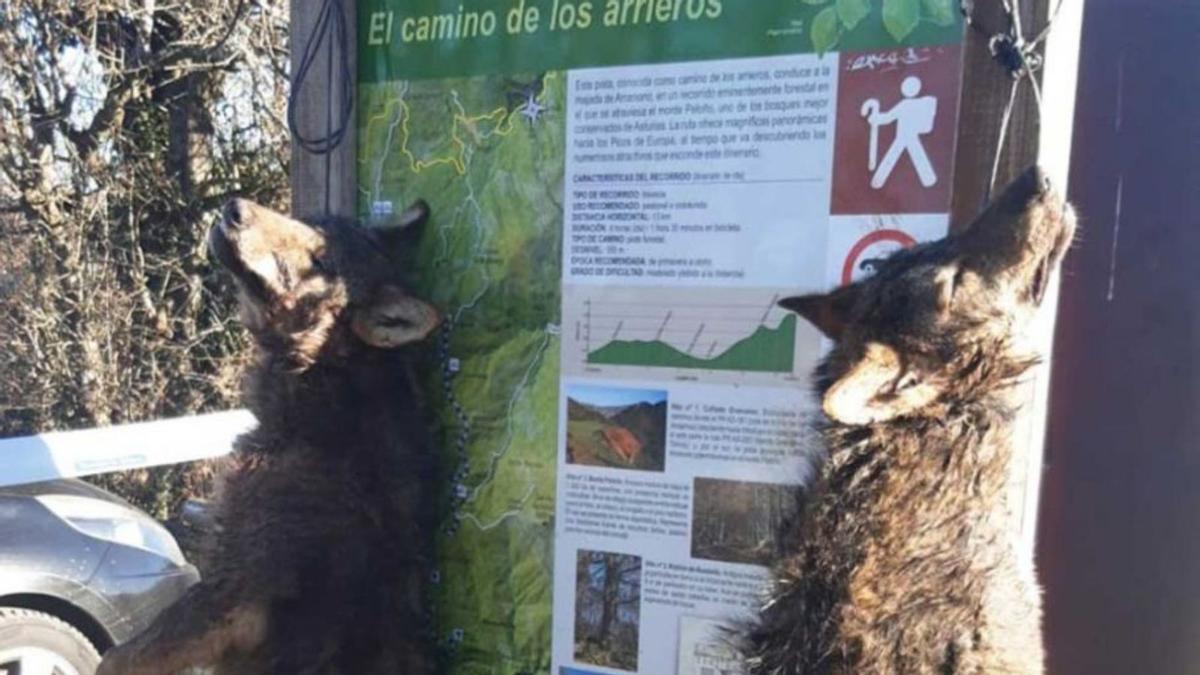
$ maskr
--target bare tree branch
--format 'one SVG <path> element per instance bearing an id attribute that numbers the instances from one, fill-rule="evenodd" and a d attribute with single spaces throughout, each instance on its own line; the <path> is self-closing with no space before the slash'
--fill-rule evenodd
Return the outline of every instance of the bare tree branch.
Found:
<path id="1" fill-rule="evenodd" d="M 205 236 L 213 211 L 228 197 L 249 192 L 257 200 L 283 207 L 287 199 L 287 130 L 282 123 L 286 94 L 287 4 L 281 0 L 31 0 L 0 5 L 0 167 L 0 343 L 0 436 L 184 414 L 233 406 L 247 341 L 231 318 L 230 294 L 206 262 Z M 143 506 L 161 512 L 205 480 L 181 470 L 155 470 L 114 478 L 116 487 Z"/>

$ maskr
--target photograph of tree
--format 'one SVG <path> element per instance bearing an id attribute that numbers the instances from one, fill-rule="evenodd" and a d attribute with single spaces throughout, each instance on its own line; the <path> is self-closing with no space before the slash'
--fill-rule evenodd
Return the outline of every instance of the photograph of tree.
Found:
<path id="1" fill-rule="evenodd" d="M 637 556 L 614 553 L 580 550 L 577 554 L 574 643 L 576 660 L 584 663 L 636 672 L 638 667 L 642 559 Z"/>
<path id="2" fill-rule="evenodd" d="M 697 558 L 747 564 L 768 565 L 778 552 L 777 535 L 785 519 L 793 513 L 798 504 L 795 486 L 704 478 L 695 478 L 694 487 L 691 556 Z"/>

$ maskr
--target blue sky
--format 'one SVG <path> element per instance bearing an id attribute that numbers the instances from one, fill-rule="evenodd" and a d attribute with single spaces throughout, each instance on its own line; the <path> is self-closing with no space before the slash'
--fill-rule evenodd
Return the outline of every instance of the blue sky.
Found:
<path id="1" fill-rule="evenodd" d="M 596 406 L 607 407 L 628 406 L 643 402 L 653 404 L 667 401 L 667 391 L 583 385 L 568 385 L 567 390 L 568 397 L 580 402 Z"/>

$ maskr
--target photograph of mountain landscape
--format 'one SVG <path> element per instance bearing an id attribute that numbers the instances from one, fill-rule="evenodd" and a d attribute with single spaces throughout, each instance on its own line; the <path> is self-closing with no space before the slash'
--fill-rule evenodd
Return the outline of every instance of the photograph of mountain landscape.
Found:
<path id="1" fill-rule="evenodd" d="M 570 464 L 662 472 L 665 468 L 665 452 L 667 429 L 667 391 L 581 385 L 569 385 L 567 389 L 567 428 L 566 461 Z"/>

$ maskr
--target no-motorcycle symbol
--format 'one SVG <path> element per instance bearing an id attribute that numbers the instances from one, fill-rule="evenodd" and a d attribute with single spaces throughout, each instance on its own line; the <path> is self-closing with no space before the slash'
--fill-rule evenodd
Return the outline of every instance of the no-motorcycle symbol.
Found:
<path id="1" fill-rule="evenodd" d="M 845 259 L 840 280 L 843 285 L 849 284 L 873 273 L 881 261 L 899 249 L 911 247 L 917 243 L 911 235 L 896 229 L 878 229 L 870 232 L 854 243 Z"/>

